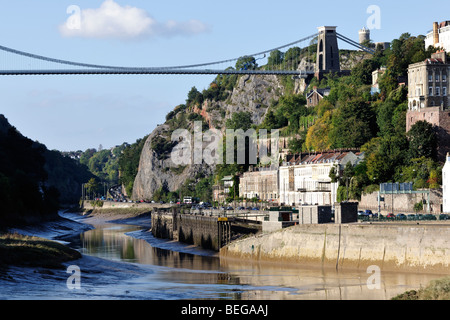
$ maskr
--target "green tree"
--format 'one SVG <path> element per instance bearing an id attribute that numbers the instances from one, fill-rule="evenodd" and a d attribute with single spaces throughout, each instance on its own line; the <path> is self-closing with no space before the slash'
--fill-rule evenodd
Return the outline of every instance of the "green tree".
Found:
<path id="1" fill-rule="evenodd" d="M 189 105 L 192 103 L 200 104 L 203 103 L 203 95 L 199 92 L 195 86 L 194 87 L 193 86 L 188 94 L 188 97 L 186 101 L 186 104 Z"/>
<path id="2" fill-rule="evenodd" d="M 279 65 L 283 62 L 284 58 L 284 53 L 279 50 L 275 50 L 271 52 L 268 58 L 268 64 L 269 68 L 271 66 Z"/>
<path id="3" fill-rule="evenodd" d="M 422 157 L 429 158 L 436 160 L 437 158 L 437 136 L 432 124 L 431 124 L 426 121 L 419 121 L 412 126 L 410 130 L 407 134 L 409 140 L 409 144 L 408 155 L 409 159 L 413 159 Z"/>
<path id="4" fill-rule="evenodd" d="M 256 59 L 254 57 L 250 56 L 245 56 L 239 58 L 236 63 L 236 70 L 255 70 L 257 67 Z"/>
<path id="5" fill-rule="evenodd" d="M 98 190 L 99 185 L 96 179 L 95 178 L 91 178 L 86 184 L 85 187 L 88 197 L 91 198 L 95 197 L 96 194 Z"/>
<path id="6" fill-rule="evenodd" d="M 253 124 L 251 112 L 238 112 L 237 113 L 233 113 L 232 118 L 227 120 L 226 123 L 226 128 L 229 129 L 236 130 L 241 129 L 245 131 L 246 131 L 251 128 Z"/>
<path id="7" fill-rule="evenodd" d="M 345 104 L 341 106 L 334 112 L 332 120 L 333 126 L 330 132 L 330 138 L 332 142 L 332 146 L 336 148 L 359 148 L 371 139 L 376 134 L 376 117 L 375 112 L 371 109 L 371 105 L 359 98 L 353 98 Z"/>
<path id="8" fill-rule="evenodd" d="M 125 186 L 126 193 L 131 196 L 133 189 L 134 181 L 138 171 L 140 159 L 143 148 L 149 136 L 146 137 L 139 139 L 134 143 L 132 145 L 128 145 L 123 151 L 119 158 L 118 163 L 120 173 L 120 177 L 119 182 Z"/>

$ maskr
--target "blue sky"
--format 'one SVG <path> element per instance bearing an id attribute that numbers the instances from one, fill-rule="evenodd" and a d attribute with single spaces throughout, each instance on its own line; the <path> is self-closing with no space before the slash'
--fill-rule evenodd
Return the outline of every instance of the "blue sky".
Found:
<path id="1" fill-rule="evenodd" d="M 446 0 L 434 1 L 432 6 L 424 5 L 422 1 L 321 1 L 242 1 L 230 0 L 221 2 L 198 0 L 184 1 L 92 0 L 49 1 L 51 0 L 2 1 L 0 13 L 0 45 L 50 57 L 96 64 L 151 67 L 192 64 L 233 58 L 279 46 L 315 33 L 318 27 L 324 25 L 338 26 L 338 32 L 354 40 L 358 40 L 358 30 L 366 25 L 371 14 L 366 11 L 373 4 L 380 8 L 380 29 L 372 30 L 372 40 L 377 41 L 390 41 L 405 32 L 415 35 L 424 34 L 432 28 L 432 22 L 450 20 L 450 2 Z M 0 111 L 25 135 L 46 144 L 48 148 L 65 151 L 97 148 L 101 143 L 105 149 L 126 142 L 132 143 L 153 131 L 157 124 L 163 123 L 166 114 L 179 104 L 184 103 L 188 92 L 194 85 L 200 90 L 205 89 L 215 76 L 148 76 L 77 76 L 9 77 L 0 78 Z M 67 29 L 67 22 L 72 23 L 73 11 L 66 12 L 72 4 L 81 10 L 83 29 Z M 114 9 L 119 13 L 118 21 L 105 14 Z M 6 67 L 0 52 L 0 67 Z"/>

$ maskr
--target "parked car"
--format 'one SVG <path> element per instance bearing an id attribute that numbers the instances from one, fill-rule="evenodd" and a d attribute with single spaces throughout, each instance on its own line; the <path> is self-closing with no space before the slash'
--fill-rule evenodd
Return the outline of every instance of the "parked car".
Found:
<path id="1" fill-rule="evenodd" d="M 253 207 L 252 210 L 255 211 L 259 211 L 259 208 L 257 207 Z"/>
<path id="2" fill-rule="evenodd" d="M 385 217 L 388 219 L 395 219 L 395 215 L 392 213 L 387 213 L 389 214 Z"/>
<path id="3" fill-rule="evenodd" d="M 427 214 L 424 216 L 424 220 L 437 220 L 436 216 L 432 214 Z"/>
<path id="4" fill-rule="evenodd" d="M 411 214 L 407 215 L 407 220 L 416 220 L 416 215 L 414 214 Z"/>
<path id="5" fill-rule="evenodd" d="M 399 220 L 407 220 L 407 218 L 405 214 L 401 213 L 400 213 L 396 215 L 396 219 Z"/>
<path id="6" fill-rule="evenodd" d="M 447 214 L 442 214 L 439 216 L 439 220 L 450 220 L 450 216 Z"/>

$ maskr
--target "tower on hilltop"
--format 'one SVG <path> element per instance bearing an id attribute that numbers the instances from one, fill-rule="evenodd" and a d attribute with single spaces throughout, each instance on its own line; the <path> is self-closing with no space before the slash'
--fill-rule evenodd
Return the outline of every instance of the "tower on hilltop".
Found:
<path id="1" fill-rule="evenodd" d="M 370 41 L 370 29 L 365 28 L 367 27 L 362 27 L 364 28 L 359 31 L 359 43 L 362 44 L 365 42 Z"/>

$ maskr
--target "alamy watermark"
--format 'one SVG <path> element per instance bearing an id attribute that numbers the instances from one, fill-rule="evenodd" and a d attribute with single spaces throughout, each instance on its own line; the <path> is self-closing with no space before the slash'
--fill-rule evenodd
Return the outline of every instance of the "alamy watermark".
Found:
<path id="1" fill-rule="evenodd" d="M 381 270 L 379 266 L 374 265 L 367 267 L 367 274 L 370 274 L 366 282 L 367 288 L 370 290 L 377 290 L 381 289 Z"/>
<path id="2" fill-rule="evenodd" d="M 68 30 L 80 30 L 81 28 L 81 9 L 79 6 L 75 5 L 70 5 L 67 9 L 66 11 L 68 15 L 70 15 L 68 19 L 67 18 L 66 26 Z"/>
<path id="3" fill-rule="evenodd" d="M 373 30 L 375 29 L 380 30 L 381 28 L 381 8 L 377 5 L 370 5 L 367 9 L 367 14 L 371 14 L 370 15 L 367 20 L 366 24 L 368 29 Z"/>
<path id="4" fill-rule="evenodd" d="M 69 290 L 77 290 L 81 289 L 81 270 L 78 266 L 74 265 L 72 265 L 67 268 L 67 274 L 71 274 L 68 278 L 66 282 L 66 285 Z"/>

